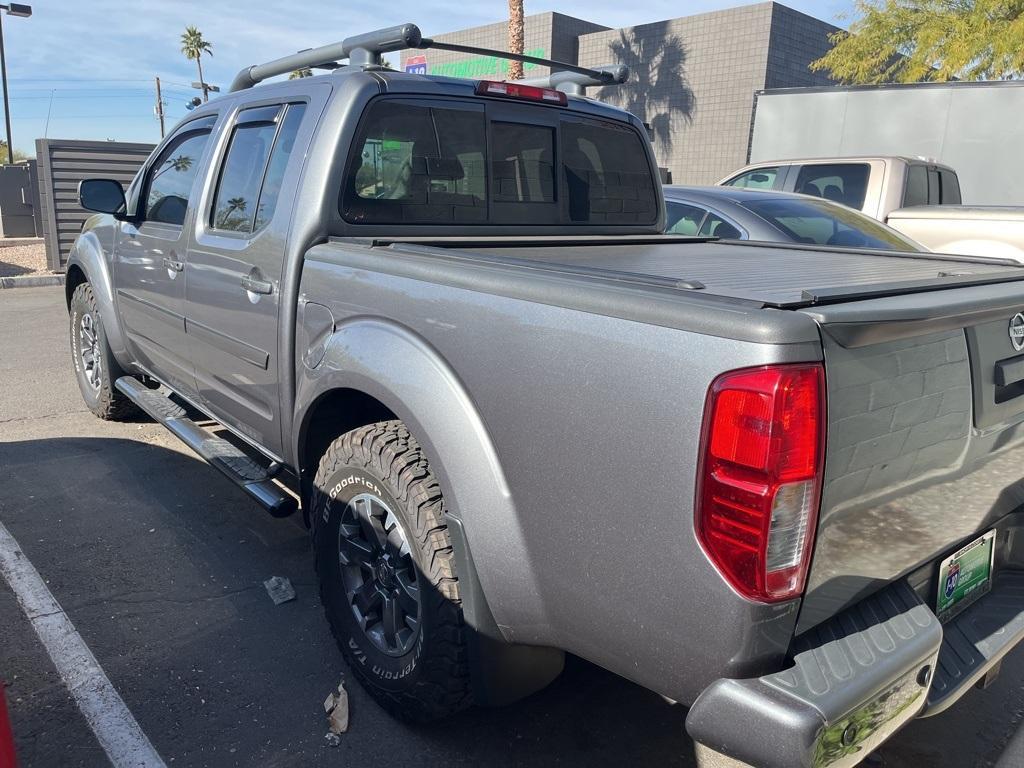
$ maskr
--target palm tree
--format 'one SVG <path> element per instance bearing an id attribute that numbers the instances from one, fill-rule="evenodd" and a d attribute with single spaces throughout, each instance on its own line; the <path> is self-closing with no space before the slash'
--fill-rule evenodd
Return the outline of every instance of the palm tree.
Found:
<path id="1" fill-rule="evenodd" d="M 154 173 L 153 177 L 154 179 L 168 171 L 182 172 L 190 169 L 193 161 L 192 157 L 185 155 L 179 155 L 179 156 L 167 159 L 161 168 Z"/>
<path id="2" fill-rule="evenodd" d="M 242 197 L 235 197 L 227 200 L 227 206 L 220 218 L 219 225 L 222 228 L 227 228 L 241 222 L 231 222 L 231 216 L 236 212 L 244 213 L 247 207 L 247 200 Z"/>
<path id="3" fill-rule="evenodd" d="M 660 162 L 667 164 L 675 136 L 673 117 L 677 115 L 686 123 L 692 123 L 696 105 L 696 97 L 688 79 L 687 70 L 689 51 L 682 38 L 674 34 L 666 21 L 645 25 L 644 36 L 639 36 L 633 31 L 620 31 L 618 40 L 609 43 L 610 59 L 630 67 L 631 80 L 624 86 L 607 86 L 598 91 L 597 98 L 622 108 L 649 124 L 655 154 Z"/>
<path id="4" fill-rule="evenodd" d="M 509 0 L 509 19 L 508 38 L 509 52 L 522 55 L 524 48 L 524 0 Z M 523 78 L 523 63 L 519 61 L 509 61 L 508 80 L 517 80 Z"/>
<path id="5" fill-rule="evenodd" d="M 201 32 L 195 26 L 187 26 L 185 31 L 181 36 L 181 51 L 188 59 L 196 61 L 198 69 L 200 86 L 203 93 L 203 101 L 208 102 L 208 88 L 203 78 L 201 62 L 201 56 L 205 53 L 212 56 L 212 44 L 204 39 Z"/>

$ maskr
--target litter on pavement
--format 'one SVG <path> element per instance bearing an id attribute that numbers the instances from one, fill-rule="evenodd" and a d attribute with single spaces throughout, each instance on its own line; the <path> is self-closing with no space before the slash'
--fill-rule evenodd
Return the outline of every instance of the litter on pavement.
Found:
<path id="1" fill-rule="evenodd" d="M 277 605 L 296 599 L 296 593 L 288 578 L 278 576 L 274 576 L 264 582 L 264 585 L 273 602 Z"/>
<path id="2" fill-rule="evenodd" d="M 341 742 L 337 735 L 347 732 L 349 723 L 349 709 L 348 698 L 343 681 L 338 684 L 337 692 L 329 694 L 323 705 L 328 717 L 329 731 L 324 738 L 332 747 Z"/>

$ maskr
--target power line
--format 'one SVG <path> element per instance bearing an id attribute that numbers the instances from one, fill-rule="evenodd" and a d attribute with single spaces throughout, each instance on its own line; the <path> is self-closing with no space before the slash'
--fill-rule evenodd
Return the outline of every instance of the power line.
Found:
<path id="1" fill-rule="evenodd" d="M 68 83 L 98 83 L 115 82 L 138 83 L 149 83 L 148 79 L 124 79 L 112 78 L 108 79 L 98 78 L 84 78 L 80 79 L 58 78 L 9 78 L 9 82 L 51 82 L 67 84 Z M 186 87 L 190 87 L 191 84 L 183 81 L 163 80 L 161 81 Z"/>
<path id="2" fill-rule="evenodd" d="M 10 101 L 27 100 L 82 100 L 93 97 L 64 96 L 42 96 L 11 96 Z M 111 95 L 103 97 L 103 100 L 112 99 L 148 99 L 152 97 L 152 93 L 144 94 L 141 93 L 136 95 Z M 181 92 L 172 92 L 171 95 L 176 96 L 187 97 L 188 94 Z M 163 91 L 167 94 L 167 88 Z"/>

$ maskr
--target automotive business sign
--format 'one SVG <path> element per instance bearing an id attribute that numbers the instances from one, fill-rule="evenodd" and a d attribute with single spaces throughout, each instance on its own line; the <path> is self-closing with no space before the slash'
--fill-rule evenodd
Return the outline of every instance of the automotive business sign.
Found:
<path id="1" fill-rule="evenodd" d="M 407 58 L 404 63 L 404 69 L 407 73 L 424 75 L 428 74 L 460 78 L 476 79 L 481 77 L 494 76 L 503 77 L 508 75 L 509 61 L 492 56 L 480 56 L 454 61 L 435 63 L 428 68 L 426 56 L 421 54 Z M 528 55 L 544 59 L 546 51 L 543 47 L 524 51 Z M 525 62 L 524 67 L 525 72 L 536 69 L 537 65 L 531 62 Z"/>
<path id="2" fill-rule="evenodd" d="M 404 68 L 407 73 L 425 75 L 427 74 L 427 64 L 425 55 L 417 55 L 406 59 Z"/>

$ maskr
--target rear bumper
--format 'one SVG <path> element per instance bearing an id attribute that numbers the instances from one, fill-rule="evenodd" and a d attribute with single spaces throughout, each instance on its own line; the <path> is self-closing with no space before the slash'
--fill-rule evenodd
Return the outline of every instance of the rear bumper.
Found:
<path id="1" fill-rule="evenodd" d="M 854 766 L 913 717 L 937 713 L 958 699 L 1024 637 L 1024 571 L 1004 571 L 996 574 L 991 592 L 943 627 L 923 599 L 904 581 L 891 585 L 802 636 L 790 668 L 763 677 L 738 680 L 720 679 L 705 689 L 694 703 L 687 718 L 687 730 L 696 741 L 713 750 L 761 768 L 834 767 Z"/>

